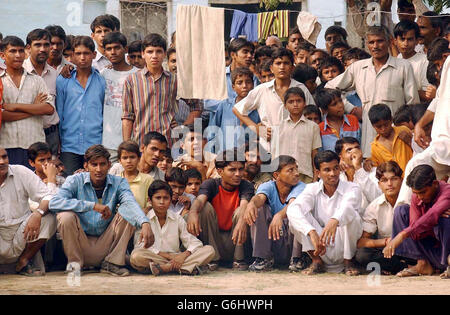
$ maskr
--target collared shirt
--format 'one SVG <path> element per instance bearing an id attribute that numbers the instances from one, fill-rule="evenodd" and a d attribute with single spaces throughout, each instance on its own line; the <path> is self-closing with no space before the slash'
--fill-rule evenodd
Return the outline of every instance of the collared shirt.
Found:
<path id="1" fill-rule="evenodd" d="M 57 66 L 56 70 L 58 74 L 59 75 L 64 67 L 67 65 L 71 65 L 74 66 L 71 62 L 67 61 L 63 55 L 61 61 L 60 65 Z"/>
<path id="2" fill-rule="evenodd" d="M 50 194 L 53 195 L 55 195 L 58 191 L 59 189 L 65 181 L 65 178 L 61 176 L 57 175 L 56 176 L 56 183 L 57 184 L 48 182 L 46 185 Z M 29 200 L 29 205 L 31 210 L 34 211 L 38 209 L 40 204 L 30 199 Z"/>
<path id="3" fill-rule="evenodd" d="M 273 177 L 272 173 L 263 172 L 259 172 L 251 182 L 254 186 L 255 190 L 256 190 L 264 183 L 269 181 L 273 179 Z"/>
<path id="4" fill-rule="evenodd" d="M 92 67 L 96 68 L 99 72 L 111 65 L 111 62 L 103 55 L 96 49 L 96 56 L 92 63 Z"/>
<path id="5" fill-rule="evenodd" d="M 67 79 L 61 76 L 58 77 L 56 82 L 57 92 L 57 110 L 60 118 L 60 122 L 59 126 L 61 142 L 61 152 L 69 152 L 81 155 L 92 145 L 98 144 L 102 144 L 103 116 L 103 108 L 106 84 L 104 79 L 96 69 L 92 68 L 92 72 L 84 89 L 76 78 L 77 74 L 76 69 L 71 72 L 71 77 Z"/>
<path id="6" fill-rule="evenodd" d="M 43 200 L 50 200 L 52 196 L 46 185 L 41 180 L 39 177 L 26 167 L 19 165 L 8 165 L 8 172 L 5 180 L 0 186 L 0 236 L 1 234 L 1 229 L 21 224 L 31 213 L 28 201 L 30 199 L 39 203 Z"/>
<path id="7" fill-rule="evenodd" d="M 405 60 L 390 56 L 384 66 L 376 73 L 372 58 L 357 61 L 351 65 L 341 74 L 332 80 L 327 82 L 326 87 L 346 91 L 355 89 L 362 102 L 363 115 L 362 116 L 362 139 L 361 144 L 364 157 L 370 157 L 370 144 L 377 135 L 369 120 L 368 113 L 372 106 L 378 104 L 386 104 L 394 114 L 399 107 L 405 104 L 417 104 L 419 101 L 418 90 L 411 64 Z"/>
<path id="8" fill-rule="evenodd" d="M 414 76 L 416 80 L 416 84 L 418 88 L 418 90 L 422 90 L 425 91 L 429 84 L 429 83 L 426 77 L 427 69 L 429 63 L 426 54 L 420 53 L 416 53 L 411 57 L 404 60 L 406 60 L 410 62 L 413 69 Z M 401 53 L 397 57 L 397 58 L 404 59 Z"/>
<path id="9" fill-rule="evenodd" d="M 170 124 L 178 109 L 178 105 L 176 101 L 177 87 L 177 83 L 176 76 L 166 71 L 162 72 L 161 76 L 155 79 L 151 74 L 146 67 L 145 68 L 129 76 L 125 81 L 123 91 L 123 111 L 122 118 L 133 121 L 132 139 L 137 142 L 140 146 L 143 144 L 143 138 L 145 134 L 151 131 L 157 131 L 167 137 L 169 147 L 173 146 L 172 145 L 171 131 Z"/>
<path id="10" fill-rule="evenodd" d="M 0 146 L 7 148 L 20 148 L 27 149 L 32 144 L 36 142 L 45 142 L 45 135 L 43 127 L 43 115 L 35 115 L 22 120 L 7 122 L 3 122 L 0 132 Z M 49 94 L 48 89 L 44 81 L 41 77 L 30 73 L 24 69 L 19 88 L 15 84 L 7 72 L 0 70 L 0 75 L 3 85 L 3 104 L 12 104 L 16 103 L 25 104 L 33 104 L 36 97 L 39 93 L 47 94 L 47 103 L 54 107 L 54 98 Z"/>
<path id="11" fill-rule="evenodd" d="M 201 241 L 187 231 L 187 225 L 184 219 L 179 215 L 171 211 L 167 211 L 165 224 L 161 227 L 158 218 L 152 208 L 147 215 L 150 221 L 150 225 L 155 238 L 154 244 L 147 250 L 149 250 L 156 254 L 161 252 L 170 253 L 180 253 L 180 240 L 186 250 L 193 253 L 203 245 Z M 143 243 L 139 243 L 137 247 L 142 247 Z"/>
<path id="12" fill-rule="evenodd" d="M 135 198 L 141 209 L 145 211 L 145 209 L 149 206 L 148 193 L 148 189 L 154 180 L 151 175 L 139 172 L 137 176 L 131 181 L 129 183 L 130 188 Z M 124 178 L 124 173 L 122 170 L 120 176 Z"/>
<path id="13" fill-rule="evenodd" d="M 48 90 L 54 101 L 56 98 L 56 80 L 59 73 L 47 63 L 46 63 L 43 71 L 41 76 L 46 84 Z M 59 124 L 59 117 L 56 109 L 52 115 L 44 115 L 43 120 L 44 128 L 48 128 L 53 125 Z M 26 71 L 35 75 L 39 75 L 36 71 L 32 63 L 30 57 L 24 61 L 23 66 Z"/>
<path id="14" fill-rule="evenodd" d="M 82 228 L 87 235 L 96 236 L 100 236 L 107 229 L 117 212 L 127 221 L 136 228 L 140 228 L 144 222 L 150 222 L 135 199 L 128 183 L 125 179 L 117 176 L 107 175 L 105 186 L 101 200 L 101 204 L 108 206 L 113 214 L 106 220 L 102 219 L 102 215 L 93 209 L 96 203 L 100 203 L 95 190 L 92 185 L 89 172 L 84 172 L 67 177 L 65 182 L 58 192 L 50 201 L 49 207 L 52 212 L 71 211 L 75 212 L 79 217 Z"/>
<path id="15" fill-rule="evenodd" d="M 123 140 L 122 133 L 122 124 L 121 120 L 122 112 L 122 95 L 124 82 L 129 75 L 138 71 L 140 69 L 133 67 L 128 71 L 117 71 L 113 69 L 105 68 L 99 73 L 104 77 L 106 84 L 103 115 L 103 124 L 102 143 L 107 149 L 116 150 Z"/>
<path id="16" fill-rule="evenodd" d="M 181 213 L 184 208 L 184 204 L 180 202 L 177 202 L 175 205 L 171 202 L 168 210 L 179 215 L 181 215 Z M 181 195 L 187 197 L 190 199 L 191 204 L 191 206 L 194 201 L 196 197 L 193 195 L 185 192 Z"/>
<path id="17" fill-rule="evenodd" d="M 374 234 L 378 231 L 378 239 L 389 238 L 392 236 L 392 229 L 393 223 L 394 209 L 390 203 L 386 199 L 385 195 L 383 194 L 379 196 L 379 197 L 372 201 L 366 209 L 362 217 L 363 223 L 363 231 Z"/>
<path id="18" fill-rule="evenodd" d="M 204 150 L 203 153 L 203 157 L 204 159 L 203 164 L 206 168 L 207 169 L 206 174 L 206 179 L 213 178 L 221 178 L 221 176 L 219 175 L 215 166 L 215 162 L 217 155 L 213 153 Z M 183 162 L 189 162 L 195 160 L 195 158 L 193 158 L 187 153 L 185 153 L 177 158 L 172 164 L 173 167 L 177 167 Z"/>
<path id="19" fill-rule="evenodd" d="M 322 143 L 320 135 L 320 129 L 317 124 L 307 119 L 302 115 L 299 121 L 295 122 L 289 117 L 281 121 L 279 128 L 279 152 L 274 152 L 273 159 L 280 155 L 288 155 L 296 159 L 299 168 L 299 172 L 313 178 L 312 155 L 311 157 L 312 151 L 321 147 Z"/>
<path id="20" fill-rule="evenodd" d="M 336 130 L 329 125 L 327 119 L 326 114 L 323 121 L 319 124 L 320 130 L 320 134 L 322 141 L 322 146 L 323 150 L 328 150 L 335 151 L 335 145 L 338 140 L 344 137 L 352 137 L 356 138 L 361 143 L 361 128 L 358 120 L 356 116 L 349 114 L 343 116 L 343 122 L 339 131 Z"/>
<path id="21" fill-rule="evenodd" d="M 323 181 L 308 184 L 301 194 L 297 197 L 295 201 L 288 206 L 287 213 L 290 225 L 295 229 L 306 235 L 312 230 L 315 230 L 307 218 L 311 216 L 319 225 L 323 227 L 327 224 L 329 220 L 333 218 L 339 221 L 339 226 L 343 226 L 360 216 L 358 215 L 361 203 L 361 192 L 359 186 L 353 183 L 340 181 L 334 194 L 330 198 L 324 191 L 324 186 Z"/>
<path id="22" fill-rule="evenodd" d="M 392 149 L 391 151 L 383 145 L 379 143 L 380 135 L 377 135 L 375 139 L 371 145 L 371 159 L 374 163 L 376 167 L 377 166 L 384 162 L 391 161 L 396 161 L 404 172 L 406 165 L 413 155 L 412 149 L 410 145 L 399 138 L 399 134 L 403 131 L 410 132 L 409 128 L 405 126 L 394 126 L 394 138 L 392 144 Z"/>
<path id="23" fill-rule="evenodd" d="M 262 184 L 258 189 L 255 195 L 261 194 L 266 196 L 267 200 L 266 203 L 270 206 L 272 215 L 274 215 L 279 212 L 288 204 L 290 200 L 295 198 L 302 193 L 306 186 L 303 182 L 299 181 L 297 185 L 291 187 L 291 190 L 284 203 L 280 199 L 279 191 L 276 185 L 275 179 L 270 181 Z"/>
<path id="24" fill-rule="evenodd" d="M 149 175 L 155 180 L 160 180 L 165 181 L 165 173 L 155 166 L 148 174 Z M 119 163 L 115 163 L 111 168 L 110 167 L 109 174 L 117 176 L 122 176 L 124 170 L 123 166 Z M 142 173 L 145 174 L 147 173 Z"/>

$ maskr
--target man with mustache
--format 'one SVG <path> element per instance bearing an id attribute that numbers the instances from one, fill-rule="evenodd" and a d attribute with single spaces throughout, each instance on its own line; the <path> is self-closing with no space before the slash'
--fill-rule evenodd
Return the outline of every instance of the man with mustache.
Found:
<path id="1" fill-rule="evenodd" d="M 49 65 L 48 61 L 51 49 L 51 35 L 47 30 L 41 29 L 35 29 L 28 34 L 27 39 L 26 48 L 29 52 L 29 58 L 24 61 L 23 66 L 27 72 L 41 76 L 47 87 L 50 96 L 51 96 L 54 101 L 56 97 L 56 79 L 59 72 Z M 44 129 L 45 135 L 45 142 L 49 144 L 52 155 L 56 156 L 58 154 L 60 143 L 58 128 L 59 118 L 57 111 L 54 111 L 52 115 L 47 115 L 43 116 Z"/>
<path id="2" fill-rule="evenodd" d="M 349 66 L 342 74 L 327 83 L 325 87 L 345 91 L 355 90 L 362 101 L 362 139 L 361 143 L 364 157 L 370 157 L 371 153 L 370 144 L 376 136 L 376 132 L 369 122 L 368 113 L 371 107 L 376 104 L 385 104 L 390 108 L 392 112 L 396 112 L 399 107 L 405 104 L 414 104 L 419 102 L 418 89 L 411 64 L 407 61 L 390 56 L 389 52 L 390 36 L 384 26 L 374 26 L 369 28 L 366 34 L 366 42 L 372 58 L 358 61 Z"/>
<path id="3" fill-rule="evenodd" d="M 265 172 L 261 172 L 261 167 L 262 163 L 261 156 L 262 150 L 264 150 L 257 142 L 254 147 L 248 143 L 245 148 L 245 161 L 244 176 L 243 174 L 244 179 L 250 182 L 254 185 L 256 191 L 260 185 L 272 179 L 272 174 Z M 264 156 L 268 153 L 263 153 Z"/>

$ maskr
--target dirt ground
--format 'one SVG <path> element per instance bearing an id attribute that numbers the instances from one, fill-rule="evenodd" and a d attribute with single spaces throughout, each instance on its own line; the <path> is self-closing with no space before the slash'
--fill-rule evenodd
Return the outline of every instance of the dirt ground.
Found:
<path id="1" fill-rule="evenodd" d="M 42 277 L 31 278 L 18 275 L 0 275 L 0 294 L 14 295 L 27 294 L 49 295 L 80 294 L 86 295 L 107 294 L 119 295 L 136 294 L 184 295 L 188 292 L 194 295 L 252 295 L 343 294 L 404 294 L 408 295 L 421 294 L 450 294 L 450 280 L 443 280 L 436 276 L 429 276 L 406 278 L 401 279 L 393 276 L 380 276 L 379 278 L 369 275 L 350 277 L 340 274 L 324 274 L 316 276 L 309 276 L 277 270 L 263 273 L 257 273 L 233 271 L 229 269 L 222 268 L 218 270 L 201 276 L 191 276 L 169 275 L 156 277 L 149 275 L 132 274 L 131 276 L 120 278 L 100 273 L 83 274 L 79 280 L 79 287 L 76 279 L 71 278 L 62 272 L 51 272 Z"/>

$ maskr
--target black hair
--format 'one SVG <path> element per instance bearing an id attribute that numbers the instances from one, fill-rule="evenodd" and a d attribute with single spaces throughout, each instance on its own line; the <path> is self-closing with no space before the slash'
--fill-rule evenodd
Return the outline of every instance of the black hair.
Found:
<path id="1" fill-rule="evenodd" d="M 383 104 L 377 104 L 373 106 L 372 106 L 369 111 L 368 113 L 369 119 L 372 125 L 376 124 L 378 122 L 383 120 L 386 121 L 392 120 L 392 113 L 390 109 L 387 105 Z"/>
<path id="2" fill-rule="evenodd" d="M 446 39 L 438 37 L 433 40 L 429 48 L 427 53 L 427 57 L 428 61 L 432 62 L 443 58 L 443 54 L 448 53 L 450 53 L 449 43 Z"/>
<path id="3" fill-rule="evenodd" d="M 168 58 L 169 58 L 171 54 L 176 53 L 176 48 L 172 47 L 170 47 L 167 51 L 166 53 L 167 57 Z"/>
<path id="4" fill-rule="evenodd" d="M 396 161 L 391 160 L 391 161 L 384 162 L 379 165 L 376 169 L 376 177 L 379 181 L 382 178 L 385 172 L 391 172 L 395 174 L 395 176 L 402 177 L 403 171 Z"/>
<path id="5" fill-rule="evenodd" d="M 112 31 L 116 30 L 114 21 L 112 20 L 110 16 L 105 14 L 106 15 L 101 15 L 96 17 L 93 21 L 90 26 L 92 33 L 95 33 L 95 29 L 98 27 L 102 26 L 111 29 L 111 31 Z"/>
<path id="6" fill-rule="evenodd" d="M 436 75 L 437 73 L 440 77 L 440 70 L 438 69 L 438 65 L 431 62 L 432 63 L 428 63 L 426 77 L 428 82 L 433 85 L 437 87 L 438 87 L 440 82 L 439 81 L 436 77 Z"/>
<path id="7" fill-rule="evenodd" d="M 25 45 L 24 42 L 19 37 L 13 36 L 6 36 L 1 42 L 0 47 L 0 51 L 4 52 L 6 49 L 8 45 L 16 47 L 23 47 L 24 49 Z"/>
<path id="8" fill-rule="evenodd" d="M 348 50 L 349 49 L 351 48 L 347 43 L 343 42 L 337 42 L 333 44 L 330 48 L 330 53 L 332 54 L 334 49 L 340 48 L 344 48 Z"/>
<path id="9" fill-rule="evenodd" d="M 310 52 L 317 48 L 314 45 L 307 41 L 303 41 L 301 42 L 300 42 L 296 50 L 296 54 L 297 53 L 301 50 L 304 50 Z"/>
<path id="10" fill-rule="evenodd" d="M 342 58 L 342 62 L 345 64 L 346 61 L 349 60 L 354 59 L 361 60 L 371 58 L 370 54 L 369 54 L 364 50 L 356 47 L 352 47 L 354 48 L 351 48 L 345 52 Z"/>
<path id="11" fill-rule="evenodd" d="M 178 167 L 174 167 L 170 169 L 168 173 L 165 174 L 165 180 L 168 184 L 170 182 L 175 182 L 184 186 L 186 186 L 188 179 L 183 169 L 182 169 Z"/>
<path id="12" fill-rule="evenodd" d="M 0 31 L 0 42 L 3 38 L 3 35 Z"/>
<path id="13" fill-rule="evenodd" d="M 239 76 L 248 76 L 251 80 L 253 84 L 253 74 L 248 68 L 242 67 L 237 67 L 239 68 L 235 68 L 231 73 L 231 81 L 233 85 Z"/>
<path id="14" fill-rule="evenodd" d="M 419 103 L 421 104 L 410 105 L 411 107 L 412 121 L 414 125 L 422 118 L 426 111 L 428 107 L 428 104 L 426 103 Z"/>
<path id="15" fill-rule="evenodd" d="M 171 149 L 169 148 L 168 148 L 162 152 L 164 157 L 172 159 L 173 162 L 173 158 L 171 153 Z"/>
<path id="16" fill-rule="evenodd" d="M 278 157 L 274 159 L 274 164 L 277 165 L 277 168 L 276 172 L 280 172 L 282 169 L 288 165 L 296 164 L 297 166 L 297 161 L 293 157 L 286 155 L 279 155 Z"/>
<path id="17" fill-rule="evenodd" d="M 440 16 L 439 15 L 439 14 L 433 11 L 429 11 L 425 12 L 420 16 L 428 18 L 433 29 L 438 28 L 440 29 L 440 34 L 439 32 L 438 36 L 442 36 L 441 35 L 443 29 Z"/>
<path id="18" fill-rule="evenodd" d="M 121 159 L 122 152 L 125 151 L 133 153 L 135 153 L 139 158 L 141 154 L 139 147 L 139 145 L 134 141 L 129 140 L 121 143 L 118 147 L 117 151 L 117 155 L 119 160 Z"/>
<path id="19" fill-rule="evenodd" d="M 93 52 L 95 52 L 95 44 L 92 38 L 88 36 L 76 36 L 73 41 L 72 46 L 73 44 L 73 47 L 74 51 L 76 47 L 80 46 L 84 46 L 86 47 Z"/>
<path id="20" fill-rule="evenodd" d="M 342 153 L 342 150 L 344 146 L 344 144 L 352 144 L 356 143 L 360 144 L 358 140 L 356 138 L 352 137 L 344 137 L 336 141 L 335 147 L 335 151 L 338 155 Z"/>
<path id="21" fill-rule="evenodd" d="M 300 63 L 295 67 L 292 75 L 293 79 L 304 84 L 309 80 L 316 80 L 316 79 L 318 75 L 316 69 L 312 67 L 309 65 L 302 63 Z"/>
<path id="22" fill-rule="evenodd" d="M 426 164 L 422 164 L 415 167 L 408 176 L 406 180 L 407 186 L 415 190 L 420 190 L 426 187 L 431 187 L 436 178 L 435 170 L 431 166 Z"/>
<path id="23" fill-rule="evenodd" d="M 412 105 L 402 105 L 394 114 L 392 119 L 395 126 L 399 126 L 403 123 L 408 123 L 413 121 L 412 116 Z"/>
<path id="24" fill-rule="evenodd" d="M 123 34 L 119 32 L 115 31 L 106 34 L 103 40 L 103 47 L 106 47 L 106 45 L 116 43 L 118 43 L 125 47 L 127 46 L 127 39 L 124 34 Z"/>
<path id="25" fill-rule="evenodd" d="M 326 151 L 321 151 L 316 154 L 314 158 L 314 167 L 318 170 L 320 170 L 320 165 L 323 163 L 327 163 L 332 161 L 335 160 L 339 163 L 340 161 L 338 154 L 330 150 L 324 150 Z"/>
<path id="26" fill-rule="evenodd" d="M 51 36 L 49 32 L 47 30 L 43 29 L 35 29 L 28 33 L 26 40 L 26 45 L 31 45 L 33 41 L 39 40 L 46 39 L 50 42 L 51 38 Z"/>
<path id="27" fill-rule="evenodd" d="M 335 98 L 341 98 L 341 94 L 342 93 L 337 90 L 328 88 L 320 88 L 322 89 L 317 89 L 314 95 L 314 98 L 317 106 L 323 110 L 327 110 L 329 105 L 332 103 Z"/>
<path id="28" fill-rule="evenodd" d="M 119 33 L 120 29 L 120 20 L 115 16 L 110 14 L 106 14 L 106 16 L 108 16 L 110 18 L 114 25 L 114 29 L 111 29 L 114 31 L 118 31 Z"/>
<path id="29" fill-rule="evenodd" d="M 288 38 L 289 37 L 294 34 L 300 34 L 301 36 L 301 33 L 298 27 L 299 26 L 295 26 L 295 27 L 290 29 L 288 34 Z"/>
<path id="30" fill-rule="evenodd" d="M 155 140 L 162 143 L 168 143 L 166 137 L 160 133 L 155 131 L 151 131 L 144 135 L 143 142 L 144 146 L 148 146 L 151 142 L 153 140 Z"/>
<path id="31" fill-rule="evenodd" d="M 167 43 L 165 39 L 160 35 L 155 33 L 150 33 L 152 34 L 147 35 L 142 42 L 142 51 L 143 51 L 148 47 L 150 46 L 155 47 L 161 47 L 164 51 L 165 52 L 167 48 Z"/>
<path id="32" fill-rule="evenodd" d="M 315 105 L 310 104 L 310 105 L 305 106 L 304 110 L 303 111 L 303 115 L 306 115 L 304 116 L 311 114 L 317 114 L 319 118 L 319 121 L 322 121 L 322 113 L 320 111 L 319 107 Z"/>
<path id="33" fill-rule="evenodd" d="M 65 45 L 64 50 L 69 50 L 73 51 L 74 50 L 73 43 L 75 36 L 73 35 L 67 35 L 65 39 Z"/>
<path id="34" fill-rule="evenodd" d="M 128 54 L 134 53 L 137 52 L 141 53 L 143 51 L 142 46 L 142 41 L 140 40 L 136 40 L 132 42 L 131 42 L 128 47 Z"/>
<path id="35" fill-rule="evenodd" d="M 303 90 L 301 88 L 297 87 L 292 87 L 287 90 L 286 91 L 284 95 L 284 103 L 285 105 L 287 101 L 290 95 L 296 95 L 300 96 L 305 102 L 305 94 Z"/>
<path id="36" fill-rule="evenodd" d="M 271 67 L 273 61 L 271 60 L 273 59 L 267 59 L 269 60 L 265 60 L 261 63 L 260 68 L 260 72 L 262 71 L 267 72 L 271 72 L 270 66 Z"/>
<path id="37" fill-rule="evenodd" d="M 258 48 L 255 51 L 254 57 L 255 61 L 256 61 L 260 60 L 258 59 L 265 56 L 266 57 L 272 58 L 273 48 L 269 46 L 262 46 Z"/>
<path id="38" fill-rule="evenodd" d="M 185 174 L 188 180 L 191 178 L 199 179 L 201 183 L 202 181 L 202 176 L 200 172 L 196 169 L 194 168 L 192 168 L 185 171 Z"/>
<path id="39" fill-rule="evenodd" d="M 414 30 L 415 35 L 416 39 L 419 38 L 420 34 L 420 30 L 418 24 L 409 20 L 403 20 L 396 24 L 394 28 L 394 38 L 400 37 L 405 35 L 408 31 Z"/>
<path id="40" fill-rule="evenodd" d="M 176 31 L 174 31 L 173 33 L 172 31 L 171 38 L 171 43 L 173 43 L 176 35 Z"/>
<path id="41" fill-rule="evenodd" d="M 223 151 L 217 155 L 215 162 L 215 167 L 218 169 L 223 169 L 233 162 L 239 162 L 245 165 L 245 158 L 241 160 L 241 153 L 237 148 L 233 148 L 235 149 Z"/>
<path id="42" fill-rule="evenodd" d="M 344 41 L 346 41 L 348 34 L 347 36 L 347 32 L 343 27 L 336 25 L 331 25 L 326 31 L 324 36 L 325 38 L 330 34 L 340 34 L 342 37 Z"/>
<path id="43" fill-rule="evenodd" d="M 50 33 L 51 37 L 59 37 L 61 40 L 66 41 L 66 34 L 64 30 L 61 26 L 57 25 L 50 25 L 44 28 Z"/>
<path id="44" fill-rule="evenodd" d="M 108 160 L 109 162 L 110 154 L 106 148 L 102 145 L 91 145 L 86 151 L 84 155 L 84 161 L 88 164 L 90 160 L 95 159 L 102 157 L 106 158 L 107 162 Z"/>
<path id="45" fill-rule="evenodd" d="M 168 192 L 171 198 L 172 197 L 173 193 L 172 189 L 169 184 L 164 181 L 160 180 L 154 180 L 148 189 L 148 196 L 150 200 L 152 199 L 153 195 L 154 195 L 160 190 L 164 190 Z"/>
<path id="46" fill-rule="evenodd" d="M 283 58 L 281 57 L 287 56 L 293 65 L 294 63 L 294 57 L 292 51 L 289 50 L 283 47 L 278 47 L 280 48 L 275 48 L 272 53 L 272 59 L 273 61 L 278 58 Z"/>
<path id="47" fill-rule="evenodd" d="M 329 67 L 336 66 L 340 72 L 341 73 L 342 73 L 346 70 L 345 69 L 341 61 L 335 57 L 330 56 L 330 57 L 325 58 L 325 59 L 321 64 L 319 70 L 319 76 L 323 82 L 322 77 L 322 70 Z"/>
<path id="48" fill-rule="evenodd" d="M 246 47 L 250 48 L 250 49 L 253 53 L 254 49 L 254 45 L 249 41 L 243 38 L 237 38 L 232 41 L 229 46 L 229 50 L 228 48 L 230 55 L 232 52 L 236 53 L 243 48 Z"/>
<path id="49" fill-rule="evenodd" d="M 34 143 L 27 149 L 28 159 L 34 162 L 40 153 L 41 154 L 51 153 L 51 150 L 48 144 L 44 142 L 38 142 Z"/>
<path id="50" fill-rule="evenodd" d="M 398 4 L 397 5 L 399 10 L 403 10 L 407 8 L 413 8 L 415 9 L 414 5 L 413 4 L 413 3 L 408 0 L 398 0 Z"/>

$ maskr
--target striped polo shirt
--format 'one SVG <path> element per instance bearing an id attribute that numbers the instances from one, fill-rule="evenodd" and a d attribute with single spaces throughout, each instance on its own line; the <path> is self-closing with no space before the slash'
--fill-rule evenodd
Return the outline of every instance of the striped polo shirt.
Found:
<path id="1" fill-rule="evenodd" d="M 350 114 L 344 115 L 343 119 L 344 121 L 339 131 L 336 130 L 329 125 L 325 114 L 324 119 L 319 125 L 320 129 L 320 133 L 322 141 L 322 150 L 328 150 L 335 151 L 335 145 L 338 139 L 345 137 L 353 137 L 357 139 L 360 144 L 361 140 L 361 130 L 359 122 L 356 116 Z"/>

